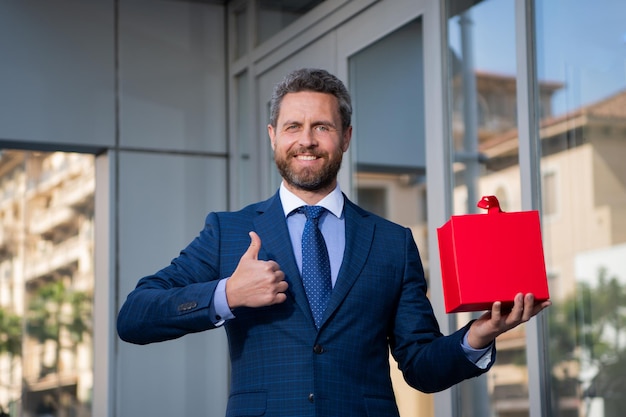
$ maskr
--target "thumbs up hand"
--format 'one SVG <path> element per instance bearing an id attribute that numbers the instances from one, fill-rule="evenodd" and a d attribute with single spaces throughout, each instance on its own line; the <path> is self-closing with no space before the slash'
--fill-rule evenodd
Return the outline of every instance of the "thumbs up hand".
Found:
<path id="1" fill-rule="evenodd" d="M 232 309 L 243 306 L 252 307 L 261 307 L 284 302 L 286 298 L 286 292 L 289 284 L 284 280 L 284 274 L 279 265 L 274 260 L 266 261 L 258 260 L 258 256 L 261 246 L 261 238 L 254 232 L 250 232 L 251 243 L 248 249 L 242 256 L 236 269 L 233 274 L 226 282 L 226 295 L 229 307 Z"/>

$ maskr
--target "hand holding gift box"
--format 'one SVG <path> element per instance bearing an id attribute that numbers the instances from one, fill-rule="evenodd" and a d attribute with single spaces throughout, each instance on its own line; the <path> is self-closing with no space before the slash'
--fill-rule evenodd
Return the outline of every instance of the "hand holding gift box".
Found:
<path id="1" fill-rule="evenodd" d="M 475 214 L 454 216 L 443 226 L 437 230 L 438 234 L 441 266 L 446 312 L 478 311 L 490 309 L 495 301 L 501 301 L 505 309 L 511 307 L 518 293 L 533 293 L 536 301 L 548 300 L 549 296 L 538 211 L 531 211 L 506 213 L 501 211 L 498 200 L 495 196 L 486 196 L 479 201 L 478 207 L 488 209 L 488 214 Z"/>
<path id="2" fill-rule="evenodd" d="M 447 223 L 437 230 L 438 236 L 445 305 L 447 313 L 469 311 L 489 310 L 471 324 L 468 334 L 468 343 L 475 348 L 484 348 L 494 341 L 497 336 L 528 320 L 550 305 L 538 211 L 503 213 L 495 196 L 485 196 L 478 203 L 478 207 L 489 210 L 487 214 L 476 214 L 451 217 Z"/>

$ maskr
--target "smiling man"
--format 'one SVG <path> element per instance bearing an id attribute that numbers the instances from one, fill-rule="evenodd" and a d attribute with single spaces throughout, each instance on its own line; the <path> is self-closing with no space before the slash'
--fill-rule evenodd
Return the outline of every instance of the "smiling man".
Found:
<path id="1" fill-rule="evenodd" d="M 495 359 L 495 336 L 527 321 L 551 302 L 535 303 L 533 294 L 518 294 L 513 309 L 505 314 L 497 301 L 488 312 L 448 337 L 441 334 L 429 301 L 421 260 L 410 230 L 367 212 L 348 200 L 337 184 L 337 175 L 352 136 L 350 95 L 341 81 L 323 69 L 303 69 L 292 72 L 274 89 L 268 132 L 276 163 L 284 182 L 273 197 L 235 212 L 210 213 L 200 234 L 165 268 L 140 280 L 120 310 L 117 323 L 120 337 L 128 342 L 142 344 L 163 341 L 225 325 L 228 338 L 232 372 L 227 416 L 394 416 L 398 416 L 390 375 L 388 352 L 392 353 L 410 386 L 425 392 L 435 392 L 487 371 Z"/>
<path id="2" fill-rule="evenodd" d="M 274 152 L 276 165 L 285 182 L 285 186 L 293 193 L 307 192 L 310 204 L 314 204 L 329 193 L 335 188 L 337 175 L 340 168 L 343 155 L 347 150 L 350 142 L 352 130 L 351 126 L 344 126 L 340 117 L 339 105 L 334 95 L 308 91 L 287 94 L 283 99 L 281 116 L 268 125 L 268 132 Z"/>

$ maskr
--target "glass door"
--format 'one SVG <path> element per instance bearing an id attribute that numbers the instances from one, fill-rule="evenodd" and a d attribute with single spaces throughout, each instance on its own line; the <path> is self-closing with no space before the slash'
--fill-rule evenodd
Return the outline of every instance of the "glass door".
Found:
<path id="1" fill-rule="evenodd" d="M 354 113 L 354 137 L 352 143 L 352 181 L 355 198 L 360 206 L 374 213 L 411 229 L 424 265 L 427 278 L 429 262 L 426 210 L 426 181 L 425 158 L 423 59 L 421 19 L 417 18 L 386 35 L 349 57 L 349 88 L 353 97 Z M 433 415 L 432 397 L 418 392 L 406 384 L 394 360 L 390 355 L 393 382 L 397 401 L 402 417 Z"/>
<path id="2" fill-rule="evenodd" d="M 536 104 L 540 113 L 541 164 L 544 241 L 554 303 L 548 315 L 550 372 L 553 415 L 567 417 L 615 417 L 623 415 L 626 407 L 626 264 L 626 146 L 626 20 L 626 2 L 603 0 L 591 3 L 583 1 L 546 0 L 536 2 L 537 65 L 540 82 L 553 86 L 553 94 Z"/>

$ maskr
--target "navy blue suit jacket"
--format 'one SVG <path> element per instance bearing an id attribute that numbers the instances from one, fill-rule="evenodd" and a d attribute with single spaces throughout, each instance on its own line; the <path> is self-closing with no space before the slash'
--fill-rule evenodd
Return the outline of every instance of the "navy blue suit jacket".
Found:
<path id="1" fill-rule="evenodd" d="M 250 243 L 249 231 L 256 231 L 262 242 L 259 259 L 277 261 L 290 285 L 285 303 L 259 308 L 240 308 L 233 312 L 236 317 L 226 323 L 232 371 L 227 416 L 398 416 L 391 382 L 388 355 L 390 349 L 408 383 L 422 392 L 433 392 L 445 389 L 463 380 L 486 372 L 467 359 L 460 344 L 468 326 L 446 337 L 441 334 L 426 293 L 426 283 L 420 258 L 410 230 L 367 212 L 346 199 L 344 211 L 346 226 L 346 248 L 342 265 L 320 329 L 316 330 L 293 253 L 280 198 L 277 194 L 268 200 L 247 207 L 237 212 L 211 213 L 207 216 L 205 227 L 194 241 L 190 243 L 170 265 L 153 275 L 141 279 L 122 307 L 117 322 L 119 337 L 128 342 L 143 344 L 168 340 L 215 327 L 208 314 L 217 280 L 231 276 Z"/>

